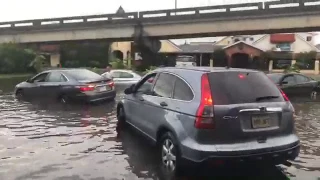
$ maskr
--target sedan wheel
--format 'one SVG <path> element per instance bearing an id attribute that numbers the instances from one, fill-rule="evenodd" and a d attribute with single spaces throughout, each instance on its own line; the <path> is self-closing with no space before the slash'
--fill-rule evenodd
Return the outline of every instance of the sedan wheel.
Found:
<path id="1" fill-rule="evenodd" d="M 316 91 L 312 91 L 310 95 L 311 100 L 317 100 L 317 92 Z"/>
<path id="2" fill-rule="evenodd" d="M 24 95 L 22 90 L 18 90 L 15 95 L 15 96 L 18 100 L 23 99 Z"/>
<path id="3" fill-rule="evenodd" d="M 65 96 L 61 96 L 59 100 L 61 102 L 59 103 L 66 104 L 68 103 L 68 98 Z"/>

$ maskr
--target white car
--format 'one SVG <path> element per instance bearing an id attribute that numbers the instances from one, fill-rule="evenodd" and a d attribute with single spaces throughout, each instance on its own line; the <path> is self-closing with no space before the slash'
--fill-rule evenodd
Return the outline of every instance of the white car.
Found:
<path id="1" fill-rule="evenodd" d="M 181 62 L 177 61 L 176 63 L 176 67 L 185 67 L 196 66 L 196 63 L 194 62 L 183 62 L 179 61 Z"/>
<path id="2" fill-rule="evenodd" d="M 141 78 L 141 76 L 140 75 L 136 73 L 131 70 L 122 70 L 118 69 L 120 70 L 112 70 L 109 72 L 116 86 L 117 85 L 129 85 L 137 83 Z M 107 73 L 103 73 L 102 76 L 106 76 L 107 78 Z"/>
<path id="3" fill-rule="evenodd" d="M 183 56 L 178 56 L 176 59 L 176 67 L 190 67 L 197 66 L 196 61 L 195 63 L 195 58 L 193 56 L 189 56 L 181 55 Z"/>

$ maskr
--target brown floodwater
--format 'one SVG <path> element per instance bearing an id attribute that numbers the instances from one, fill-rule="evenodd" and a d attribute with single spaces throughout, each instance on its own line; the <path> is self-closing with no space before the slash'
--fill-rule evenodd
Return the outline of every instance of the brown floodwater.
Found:
<path id="1" fill-rule="evenodd" d="M 70 105 L 66 107 L 56 104 L 34 104 L 16 101 L 11 95 L 2 95 L 0 99 L 0 180 L 46 179 L 63 180 L 69 179 L 78 180 L 101 180 L 124 179 L 128 180 L 143 179 L 159 179 L 161 175 L 157 170 L 157 160 L 154 154 L 154 148 L 145 143 L 143 139 L 131 130 L 126 130 L 119 136 L 116 130 L 117 123 L 115 111 L 116 102 L 112 102 L 95 105 Z M 296 128 L 302 143 L 300 156 L 290 168 L 284 168 L 286 175 L 292 179 L 314 180 L 320 177 L 320 103 L 294 103 L 296 110 Z M 285 179 L 279 169 L 274 170 L 260 176 L 274 175 L 270 179 Z M 199 179 L 195 173 L 194 177 L 188 176 L 179 179 Z M 246 176 L 250 177 L 250 172 L 257 171 L 249 169 Z M 206 179 L 212 179 L 209 172 Z M 233 174 L 231 170 L 225 174 Z M 119 99 L 121 95 L 116 98 Z"/>

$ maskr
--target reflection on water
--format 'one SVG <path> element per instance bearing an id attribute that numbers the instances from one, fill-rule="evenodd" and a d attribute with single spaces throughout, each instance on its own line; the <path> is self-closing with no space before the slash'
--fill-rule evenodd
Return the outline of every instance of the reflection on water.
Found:
<path id="1" fill-rule="evenodd" d="M 154 155 L 155 149 L 145 144 L 141 138 L 131 131 L 120 131 L 122 132 L 119 136 L 116 131 L 115 102 L 106 103 L 99 105 L 86 106 L 84 105 L 73 105 L 66 108 L 55 104 L 51 104 L 44 106 L 43 104 L 35 105 L 28 103 L 21 103 L 16 101 L 10 96 L 0 96 L 0 179 L 6 180 L 17 179 L 15 180 L 36 179 L 54 179 L 58 180 L 71 179 L 108 179 L 159 179 L 159 175 L 157 169 L 156 158 Z M 296 120 L 298 132 L 302 142 L 301 156 L 294 163 L 294 167 L 286 169 L 287 173 L 296 179 L 315 179 L 320 173 L 320 155 L 319 151 L 320 143 L 320 139 L 318 134 L 320 129 L 320 104 L 295 104 L 297 115 Z M 275 172 L 265 172 L 264 176 L 271 175 L 279 177 L 274 179 L 281 179 L 281 176 L 276 175 Z M 196 177 L 192 178 L 182 178 L 183 179 L 200 179 Z M 257 171 L 248 169 L 248 171 Z"/>

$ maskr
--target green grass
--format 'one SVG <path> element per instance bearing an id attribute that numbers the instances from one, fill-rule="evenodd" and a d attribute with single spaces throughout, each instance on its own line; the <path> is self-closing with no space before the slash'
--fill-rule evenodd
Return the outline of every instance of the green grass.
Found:
<path id="1" fill-rule="evenodd" d="M 17 78 L 22 77 L 20 78 L 25 77 L 29 77 L 33 75 L 31 74 L 0 74 L 0 79 L 6 79 L 13 78 Z"/>

